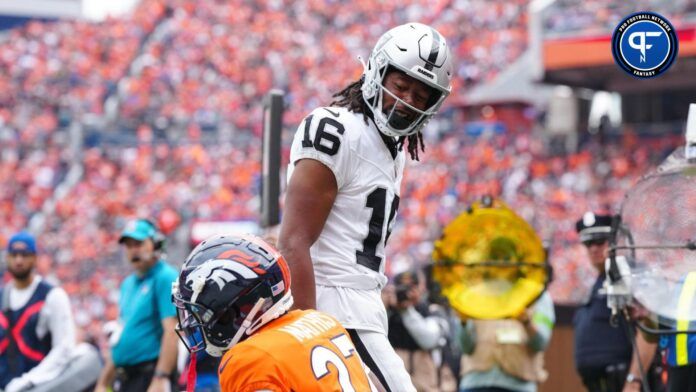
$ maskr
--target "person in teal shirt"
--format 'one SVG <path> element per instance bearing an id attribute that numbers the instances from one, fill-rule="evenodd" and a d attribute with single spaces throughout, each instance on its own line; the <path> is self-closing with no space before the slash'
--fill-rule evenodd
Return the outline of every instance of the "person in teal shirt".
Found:
<path id="1" fill-rule="evenodd" d="M 176 321 L 176 310 L 170 299 L 171 286 L 178 276 L 178 272 L 161 258 L 164 237 L 153 222 L 145 219 L 139 219 L 128 223 L 118 242 L 123 245 L 126 257 L 135 271 L 121 283 L 119 304 L 120 310 L 118 326 L 111 336 L 111 358 L 107 361 L 95 391 L 105 391 L 112 387 L 114 392 L 125 391 L 165 391 L 176 390 L 175 376 L 174 372 L 176 364 L 178 339 L 175 331 Z"/>

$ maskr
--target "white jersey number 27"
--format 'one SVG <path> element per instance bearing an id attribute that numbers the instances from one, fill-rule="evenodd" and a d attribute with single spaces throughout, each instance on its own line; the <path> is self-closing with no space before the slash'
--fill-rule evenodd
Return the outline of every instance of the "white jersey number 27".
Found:
<path id="1" fill-rule="evenodd" d="M 322 378 L 331 372 L 327 364 L 332 364 L 338 372 L 338 381 L 343 392 L 355 392 L 355 389 L 351 382 L 349 370 L 342 358 L 329 348 L 319 345 L 313 348 L 311 354 L 311 364 L 313 373 L 317 380 Z M 346 360 L 355 354 L 355 348 L 350 340 L 344 333 L 330 340 L 333 344 L 341 353 Z"/>

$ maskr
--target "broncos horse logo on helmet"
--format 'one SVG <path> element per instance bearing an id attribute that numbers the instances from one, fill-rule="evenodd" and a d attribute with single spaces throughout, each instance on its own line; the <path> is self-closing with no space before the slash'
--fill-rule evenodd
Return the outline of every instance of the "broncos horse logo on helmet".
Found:
<path id="1" fill-rule="evenodd" d="M 257 237 L 217 235 L 201 242 L 191 253 L 182 267 L 178 281 L 173 283 L 172 300 L 177 308 L 179 322 L 176 330 L 189 351 L 196 352 L 205 349 L 211 356 L 219 356 L 269 322 L 287 312 L 292 304 L 289 269 L 283 257 L 271 246 Z"/>

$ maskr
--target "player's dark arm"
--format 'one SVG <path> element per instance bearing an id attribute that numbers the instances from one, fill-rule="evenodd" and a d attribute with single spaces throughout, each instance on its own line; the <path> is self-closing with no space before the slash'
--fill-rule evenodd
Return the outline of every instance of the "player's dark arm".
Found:
<path id="1" fill-rule="evenodd" d="M 287 261 L 291 271 L 292 291 L 295 303 L 295 308 L 304 309 L 316 309 L 315 283 L 313 267 L 310 255 L 310 248 L 320 235 L 338 193 L 336 180 L 332 171 L 321 162 L 311 159 L 302 159 L 297 162 L 288 186 L 278 242 L 279 250 Z"/>

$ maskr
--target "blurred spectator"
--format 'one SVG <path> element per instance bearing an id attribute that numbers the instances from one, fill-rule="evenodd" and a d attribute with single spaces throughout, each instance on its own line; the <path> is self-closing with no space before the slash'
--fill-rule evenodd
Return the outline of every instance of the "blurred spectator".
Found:
<path id="1" fill-rule="evenodd" d="M 443 310 L 437 304 L 428 304 L 427 299 L 428 295 L 423 274 L 413 270 L 400 273 L 394 277 L 394 286 L 385 290 L 384 298 L 388 316 L 388 337 L 397 354 L 403 361 L 415 387 L 419 392 L 456 391 L 456 381 L 452 371 L 443 360 L 442 350 L 451 339 L 452 332 L 447 318 Z"/>
<path id="2" fill-rule="evenodd" d="M 176 310 L 171 301 L 171 286 L 178 275 L 177 271 L 160 258 L 164 243 L 164 237 L 153 222 L 145 219 L 130 221 L 122 233 L 119 242 L 124 245 L 126 257 L 136 271 L 121 284 L 120 311 L 120 325 L 110 338 L 112 345 L 111 355 L 102 373 L 97 387 L 97 391 L 105 391 L 113 385 L 113 391 L 166 391 L 177 390 L 175 369 L 177 357 Z"/>
<path id="3" fill-rule="evenodd" d="M 15 392 L 27 390 L 58 378 L 68 365 L 75 346 L 75 328 L 69 300 L 64 290 L 48 283 L 40 276 L 35 273 L 37 257 L 37 245 L 34 237 L 26 232 L 21 232 L 10 238 L 7 248 L 7 270 L 12 277 L 0 295 L 2 299 L 0 319 L 0 388 L 7 392 Z M 88 386 L 84 384 L 81 389 Z"/>
<path id="4" fill-rule="evenodd" d="M 553 303 L 548 292 L 544 291 L 540 298 L 515 319 L 491 320 L 478 320 L 470 319 L 465 322 L 461 331 L 462 349 L 465 354 L 462 364 L 462 379 L 460 385 L 460 392 L 500 392 L 509 391 L 532 392 L 537 391 L 537 385 L 546 379 L 547 374 L 543 367 L 543 353 L 549 343 L 555 319 Z"/>
<path id="5" fill-rule="evenodd" d="M 605 263 L 611 230 L 612 219 L 611 215 L 604 215 L 587 212 L 576 224 L 576 229 L 583 244 L 586 248 L 591 264 L 598 271 L 598 276 L 593 286 L 589 300 L 577 310 L 574 318 L 575 354 L 576 368 L 589 392 L 641 391 L 643 382 L 637 361 L 639 355 L 644 369 L 648 369 L 656 351 L 656 345 L 645 340 L 641 334 L 636 335 L 638 351 L 634 356 L 629 329 L 624 319 L 619 317 L 617 327 L 610 324 L 611 312 L 607 305 L 607 297 L 604 291 L 605 275 Z"/>

